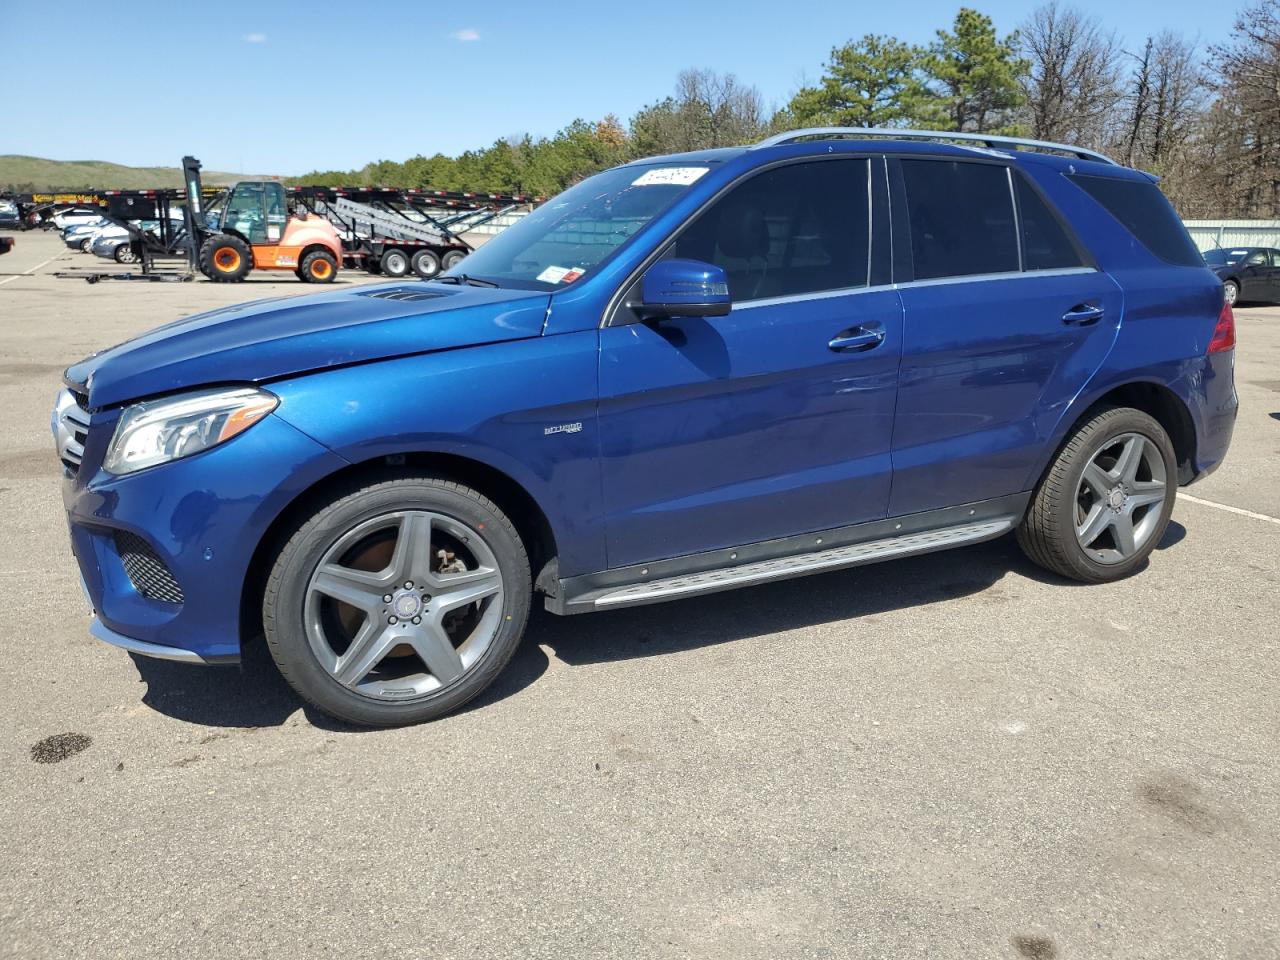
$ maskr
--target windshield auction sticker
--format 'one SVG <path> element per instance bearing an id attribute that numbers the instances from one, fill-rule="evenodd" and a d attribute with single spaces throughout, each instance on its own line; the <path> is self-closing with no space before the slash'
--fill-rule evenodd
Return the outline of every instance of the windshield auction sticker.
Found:
<path id="1" fill-rule="evenodd" d="M 707 172 L 709 168 L 703 167 L 661 167 L 648 170 L 632 182 L 632 186 L 639 186 L 663 184 L 669 184 L 686 186 L 692 184 Z"/>
<path id="2" fill-rule="evenodd" d="M 553 265 L 547 267 L 535 278 L 539 281 L 555 284 L 560 283 L 571 283 L 583 275 L 584 271 L 579 268 L 569 268 Z"/>

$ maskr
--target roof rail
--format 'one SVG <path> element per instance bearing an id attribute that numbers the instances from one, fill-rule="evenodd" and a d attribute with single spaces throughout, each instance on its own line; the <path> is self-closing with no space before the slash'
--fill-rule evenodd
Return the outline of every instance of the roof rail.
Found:
<path id="1" fill-rule="evenodd" d="M 771 136 L 752 145 L 752 149 L 779 145 L 809 138 L 873 137 L 912 140 L 954 141 L 964 143 L 979 143 L 990 148 L 1008 147 L 1015 148 L 1028 148 L 1065 153 L 1081 159 L 1119 166 L 1116 161 L 1101 153 L 1076 146 L 1024 138 L 978 133 L 887 128 L 833 127 L 816 127 L 790 131 Z"/>

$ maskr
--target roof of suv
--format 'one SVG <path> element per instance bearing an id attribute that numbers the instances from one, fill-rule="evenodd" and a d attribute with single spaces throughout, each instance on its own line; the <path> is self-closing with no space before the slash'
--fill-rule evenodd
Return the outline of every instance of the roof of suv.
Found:
<path id="1" fill-rule="evenodd" d="M 1063 172 L 1085 172 L 1125 179 L 1155 180 L 1152 175 L 1121 165 L 1097 152 L 1062 144 L 1049 144 L 1031 140 L 992 136 L 989 142 L 978 136 L 940 131 L 825 129 L 812 131 L 799 131 L 786 135 L 795 138 L 790 140 L 769 139 L 753 145 L 710 149 L 645 158 L 628 165 L 676 162 L 726 162 L 750 153 L 758 153 L 761 161 L 812 154 L 886 152 L 962 158 L 995 157 L 1021 163 L 1041 164 Z"/>

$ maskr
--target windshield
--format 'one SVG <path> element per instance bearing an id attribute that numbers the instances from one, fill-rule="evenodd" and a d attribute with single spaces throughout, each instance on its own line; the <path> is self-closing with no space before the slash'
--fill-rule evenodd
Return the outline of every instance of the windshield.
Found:
<path id="1" fill-rule="evenodd" d="M 573 283 L 589 273 L 664 210 L 710 169 L 709 165 L 685 163 L 621 167 L 600 173 L 559 194 L 467 256 L 459 265 L 442 275 L 473 277 L 512 286 L 551 290 Z"/>
<path id="2" fill-rule="evenodd" d="M 1223 266 L 1235 264 L 1246 256 L 1248 249 L 1240 249 L 1230 250 L 1218 249 L 1205 252 L 1203 257 L 1209 266 Z"/>

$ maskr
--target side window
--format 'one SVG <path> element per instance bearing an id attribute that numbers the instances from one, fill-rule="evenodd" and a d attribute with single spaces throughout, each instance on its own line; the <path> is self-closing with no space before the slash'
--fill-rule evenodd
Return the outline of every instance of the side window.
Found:
<path id="1" fill-rule="evenodd" d="M 926 279 L 1019 271 L 1020 263 L 1008 169 L 996 164 L 957 161 L 901 159 L 915 279 Z"/>
<path id="2" fill-rule="evenodd" d="M 1028 270 L 1060 269 L 1083 266 L 1084 262 L 1079 250 L 1060 219 L 1023 175 L 1014 173 L 1014 179 L 1023 248 L 1023 269 Z"/>
<path id="3" fill-rule="evenodd" d="M 1203 259 L 1173 208 L 1155 184 L 1149 181 L 1077 174 L 1068 177 L 1101 205 L 1141 243 L 1156 256 L 1172 264 L 1186 266 L 1203 266 Z"/>
<path id="4" fill-rule="evenodd" d="M 1256 251 L 1248 257 L 1245 263 L 1249 266 L 1268 266 L 1270 263 L 1270 259 L 1266 251 Z"/>
<path id="5" fill-rule="evenodd" d="M 676 240 L 668 255 L 705 261 L 721 266 L 728 275 L 730 292 L 735 302 L 863 286 L 869 282 L 869 165 L 866 159 L 840 159 L 784 165 L 757 175 L 734 187 L 706 209 Z"/>

